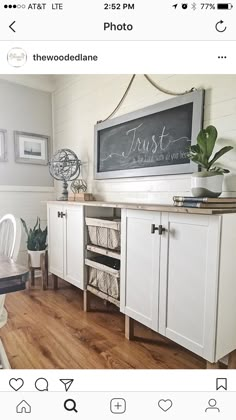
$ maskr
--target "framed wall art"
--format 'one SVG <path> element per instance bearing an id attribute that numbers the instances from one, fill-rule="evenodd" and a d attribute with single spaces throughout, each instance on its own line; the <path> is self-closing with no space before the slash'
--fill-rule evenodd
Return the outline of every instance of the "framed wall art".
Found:
<path id="1" fill-rule="evenodd" d="M 8 161 L 7 160 L 7 131 L 2 129 L 0 129 L 0 162 Z"/>
<path id="2" fill-rule="evenodd" d="M 189 173 L 197 171 L 197 165 L 189 160 L 188 153 L 189 147 L 196 143 L 196 139 L 199 132 L 202 128 L 203 116 L 204 94 L 204 90 L 198 90 L 165 101 L 101 123 L 98 123 L 95 127 L 95 140 L 94 173 L 95 179 L 115 178 Z"/>
<path id="3" fill-rule="evenodd" d="M 14 132 L 15 148 L 15 161 L 19 163 L 23 163 L 43 165 L 47 165 L 49 157 L 49 143 L 50 139 L 49 136 L 42 135 L 16 131 Z"/>

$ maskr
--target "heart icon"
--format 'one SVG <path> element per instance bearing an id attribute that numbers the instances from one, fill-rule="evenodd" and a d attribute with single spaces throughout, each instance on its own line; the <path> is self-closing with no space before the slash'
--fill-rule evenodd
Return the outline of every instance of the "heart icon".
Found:
<path id="1" fill-rule="evenodd" d="M 158 405 L 160 409 L 161 408 L 164 412 L 166 412 L 171 408 L 173 404 L 171 400 L 169 399 L 163 400 L 165 399 L 162 399 L 158 401 Z"/>
<path id="2" fill-rule="evenodd" d="M 24 383 L 23 379 L 19 378 L 15 379 L 16 378 L 11 378 L 9 382 L 9 385 L 16 391 L 17 391 L 23 387 Z"/>

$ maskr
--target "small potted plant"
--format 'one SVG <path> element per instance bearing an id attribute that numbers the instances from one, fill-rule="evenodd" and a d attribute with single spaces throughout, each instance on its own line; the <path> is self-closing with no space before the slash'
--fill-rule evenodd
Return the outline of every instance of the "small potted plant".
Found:
<path id="1" fill-rule="evenodd" d="M 30 255 L 31 261 L 31 266 L 34 268 L 40 267 L 40 260 L 41 254 L 45 254 L 45 253 L 47 246 L 47 226 L 43 231 L 41 228 L 40 223 L 40 219 L 38 216 L 37 219 L 36 223 L 34 227 L 29 229 L 28 228 L 25 221 L 22 218 L 21 220 L 27 236 L 27 244 L 28 254 Z"/>
<path id="2" fill-rule="evenodd" d="M 191 190 L 194 197 L 218 197 L 222 193 L 222 189 L 224 174 L 230 172 L 230 170 L 215 166 L 217 160 L 226 153 L 234 148 L 231 146 L 225 146 L 218 151 L 213 156 L 213 149 L 214 149 L 218 134 L 217 130 L 214 126 L 210 125 L 206 129 L 202 129 L 199 133 L 197 139 L 197 144 L 190 147 L 189 156 L 191 160 L 199 165 L 201 171 L 192 174 L 191 181 Z"/>

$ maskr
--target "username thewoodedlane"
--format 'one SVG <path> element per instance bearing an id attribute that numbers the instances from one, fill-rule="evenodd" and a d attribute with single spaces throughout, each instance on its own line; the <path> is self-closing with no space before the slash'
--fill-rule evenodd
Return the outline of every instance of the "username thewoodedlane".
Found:
<path id="1" fill-rule="evenodd" d="M 60 55 L 56 54 L 57 55 L 51 54 L 41 54 L 35 53 L 37 54 L 33 54 L 33 61 L 40 62 L 40 61 L 47 62 L 53 61 L 58 62 L 89 62 L 95 62 L 99 60 L 99 57 L 96 55 L 90 55 L 79 53 L 75 55 L 73 54 L 64 54 Z"/>

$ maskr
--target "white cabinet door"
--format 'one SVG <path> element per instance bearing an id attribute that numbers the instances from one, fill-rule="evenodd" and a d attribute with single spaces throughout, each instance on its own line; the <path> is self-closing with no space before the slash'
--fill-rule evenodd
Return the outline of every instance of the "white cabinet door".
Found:
<path id="1" fill-rule="evenodd" d="M 61 216 L 63 212 L 63 206 L 61 206 L 50 204 L 47 209 L 48 217 L 48 241 L 49 263 L 49 272 L 54 274 L 63 279 L 64 267 L 64 262 L 63 264 L 64 256 L 64 222 Z"/>
<path id="2" fill-rule="evenodd" d="M 158 310 L 159 266 L 160 236 L 157 231 L 154 235 L 151 232 L 151 225 L 154 224 L 158 226 L 160 223 L 160 214 L 155 212 L 141 211 L 137 210 L 122 210 L 121 238 L 121 311 L 132 318 L 157 331 L 158 325 Z"/>
<path id="3" fill-rule="evenodd" d="M 188 214 L 163 213 L 162 220 L 163 225 L 169 231 L 161 237 L 160 302 L 159 332 L 188 349 L 212 362 L 215 360 L 216 317 L 217 313 L 218 275 L 219 246 L 220 242 L 220 217 Z"/>
<path id="4" fill-rule="evenodd" d="M 69 282 L 82 289 L 84 289 L 84 210 L 83 206 L 69 206 L 66 208 L 65 227 L 65 265 L 64 279 Z"/>

